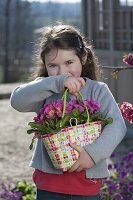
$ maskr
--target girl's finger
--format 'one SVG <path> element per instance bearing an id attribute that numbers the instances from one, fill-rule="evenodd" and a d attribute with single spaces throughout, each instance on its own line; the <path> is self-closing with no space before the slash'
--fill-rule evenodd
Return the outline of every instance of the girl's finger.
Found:
<path id="1" fill-rule="evenodd" d="M 79 166 L 76 171 L 77 172 L 83 171 L 84 169 L 80 166 Z"/>
<path id="2" fill-rule="evenodd" d="M 79 167 L 79 163 L 80 162 L 76 161 L 68 172 L 71 172 L 69 173 L 76 171 Z"/>
<path id="3" fill-rule="evenodd" d="M 75 94 L 77 91 L 78 83 L 77 85 L 76 81 L 72 81 L 74 82 L 71 82 L 69 88 L 68 88 L 70 93 L 73 94 Z"/>
<path id="4" fill-rule="evenodd" d="M 70 146 L 80 153 L 83 151 L 83 147 L 77 145 L 72 143 L 70 143 Z"/>
<path id="5" fill-rule="evenodd" d="M 73 94 L 76 98 L 79 94 L 77 91 L 76 93 L 72 93 L 72 96 Z"/>
<path id="6" fill-rule="evenodd" d="M 84 86 L 86 82 L 85 81 L 83 78 L 78 78 L 78 80 L 83 88 L 83 86 Z"/>
<path id="7" fill-rule="evenodd" d="M 74 92 L 79 92 L 82 86 L 80 81 L 76 80 L 75 85 L 76 83 L 76 91 Z"/>
<path id="8" fill-rule="evenodd" d="M 78 93 L 82 87 L 83 87 L 85 83 L 84 79 L 80 78 L 78 80 L 78 78 L 72 83 L 76 85 L 75 86 L 73 92 L 76 97 L 75 93 Z"/>
<path id="9" fill-rule="evenodd" d="M 70 82 L 70 84 L 68 88 L 69 89 L 69 93 L 72 94 L 75 92 L 76 88 L 76 84 L 74 82 Z"/>
<path id="10" fill-rule="evenodd" d="M 77 96 L 79 94 L 76 94 L 80 91 L 81 87 L 83 87 L 85 84 L 85 80 L 82 78 L 69 77 L 66 81 L 64 85 L 65 85 L 65 88 L 66 86 L 69 90 L 70 94 Z"/>
<path id="11" fill-rule="evenodd" d="M 78 92 L 79 92 L 82 86 L 80 82 L 78 80 L 74 80 L 76 81 L 73 81 L 72 86 L 72 92 L 71 92 L 74 96 L 78 96 Z"/>

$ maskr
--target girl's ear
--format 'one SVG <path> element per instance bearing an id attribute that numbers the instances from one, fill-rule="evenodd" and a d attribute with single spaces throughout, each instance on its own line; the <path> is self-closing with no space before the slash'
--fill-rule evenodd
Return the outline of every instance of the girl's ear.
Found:
<path id="1" fill-rule="evenodd" d="M 87 59 L 87 53 L 85 53 L 82 57 L 82 65 L 84 65 L 86 63 Z"/>

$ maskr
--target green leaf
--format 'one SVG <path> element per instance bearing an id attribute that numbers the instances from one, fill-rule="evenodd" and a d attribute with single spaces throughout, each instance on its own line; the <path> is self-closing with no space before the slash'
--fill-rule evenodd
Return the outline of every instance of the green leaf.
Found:
<path id="1" fill-rule="evenodd" d="M 41 124 L 39 124 L 35 122 L 29 122 L 29 126 L 30 124 L 31 128 L 36 129 L 39 131 L 43 131 L 46 132 L 47 131 L 47 127 Z"/>
<path id="2" fill-rule="evenodd" d="M 61 120 L 60 120 L 58 121 L 57 121 L 56 125 L 56 129 L 60 128 L 60 126 Z"/>
<path id="3" fill-rule="evenodd" d="M 34 136 L 32 139 L 31 143 L 29 147 L 30 150 L 32 150 L 34 142 L 35 142 L 36 137 Z"/>
<path id="4" fill-rule="evenodd" d="M 102 114 L 100 113 L 96 113 L 90 116 L 90 121 L 96 121 L 100 120 L 100 122 L 102 118 L 103 120 Z"/>
<path id="5" fill-rule="evenodd" d="M 110 124 L 114 121 L 113 120 L 112 118 L 108 118 L 106 119 L 100 119 L 101 122 L 102 120 L 102 125 L 103 127 L 108 124 Z"/>
<path id="6" fill-rule="evenodd" d="M 35 133 L 36 130 L 34 129 L 31 129 L 27 130 L 27 132 L 28 134 Z"/>
<path id="7" fill-rule="evenodd" d="M 92 115 L 91 115 L 90 119 L 91 123 L 93 121 L 102 121 L 102 125 L 104 126 L 108 124 L 110 124 L 114 121 L 113 120 L 112 118 L 104 118 L 101 113 L 97 113 Z"/>
<path id="8" fill-rule="evenodd" d="M 63 128 L 67 125 L 69 125 L 69 121 L 72 116 L 71 117 L 71 113 L 70 115 L 65 115 L 63 119 L 61 120 L 62 124 L 62 128 Z"/>
<path id="9" fill-rule="evenodd" d="M 18 189 L 24 192 L 26 187 L 26 182 L 24 181 L 20 181 L 22 182 L 18 182 L 16 186 Z"/>
<path id="10" fill-rule="evenodd" d="M 29 124 L 28 125 L 32 127 L 30 128 L 43 128 L 44 126 L 43 125 L 36 122 L 29 122 Z"/>
<path id="11" fill-rule="evenodd" d="M 25 192 L 29 194 L 30 193 L 32 193 L 33 188 L 34 187 L 30 184 L 26 186 L 25 191 Z"/>
<path id="12" fill-rule="evenodd" d="M 78 108 L 75 108 L 72 112 L 72 117 L 77 118 L 79 117 L 81 113 L 80 112 Z"/>
<path id="13" fill-rule="evenodd" d="M 55 129 L 56 128 L 56 124 L 55 119 L 49 119 L 45 121 L 46 125 L 51 128 Z"/>
<path id="14" fill-rule="evenodd" d="M 80 123 L 86 123 L 87 121 L 87 117 L 88 117 L 86 112 L 84 111 L 85 112 L 81 113 L 80 118 Z"/>
<path id="15" fill-rule="evenodd" d="M 35 199 L 35 195 L 33 194 L 27 194 L 21 198 L 24 200 L 34 200 Z"/>
<path id="16" fill-rule="evenodd" d="M 87 114 L 88 113 L 84 112 L 80 115 L 83 116 L 86 120 L 87 118 Z"/>
<path id="17" fill-rule="evenodd" d="M 119 175 L 115 172 L 111 174 L 114 180 L 118 180 L 117 179 Z"/>
<path id="18" fill-rule="evenodd" d="M 106 120 L 108 124 L 111 124 L 113 121 L 113 119 L 111 118 L 107 118 Z"/>
<path id="19" fill-rule="evenodd" d="M 59 129 L 50 129 L 52 130 L 48 133 L 59 133 L 57 132 L 61 131 L 62 127 L 57 128 Z"/>

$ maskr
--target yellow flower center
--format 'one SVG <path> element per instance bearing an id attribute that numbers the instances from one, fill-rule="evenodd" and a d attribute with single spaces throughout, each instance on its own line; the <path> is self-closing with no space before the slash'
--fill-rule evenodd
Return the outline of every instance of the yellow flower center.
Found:
<path id="1" fill-rule="evenodd" d="M 53 116 L 54 114 L 54 110 L 50 110 L 49 114 L 51 115 L 49 116 Z"/>
<path id="2" fill-rule="evenodd" d="M 57 109 L 57 112 L 60 112 L 61 111 L 59 106 Z"/>

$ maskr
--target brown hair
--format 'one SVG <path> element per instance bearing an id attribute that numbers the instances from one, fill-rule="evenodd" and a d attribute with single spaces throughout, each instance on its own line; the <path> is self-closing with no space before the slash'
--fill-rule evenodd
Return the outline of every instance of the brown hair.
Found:
<path id="1" fill-rule="evenodd" d="M 87 77 L 93 80 L 98 80 L 100 77 L 101 72 L 97 57 L 96 57 L 91 45 L 88 45 L 87 41 L 85 39 L 82 35 L 77 29 L 72 26 L 68 25 L 54 25 L 56 26 L 46 28 L 42 31 L 41 36 L 39 40 L 39 46 L 37 46 L 37 50 L 35 56 L 35 63 L 37 67 L 34 73 L 34 77 L 46 77 L 48 76 L 47 71 L 45 65 L 45 55 L 50 52 L 53 48 L 66 49 L 73 49 L 75 50 L 78 57 L 79 57 L 80 61 L 82 61 L 83 56 L 87 54 L 87 58 L 86 62 L 82 67 L 82 72 L 81 77 Z"/>

